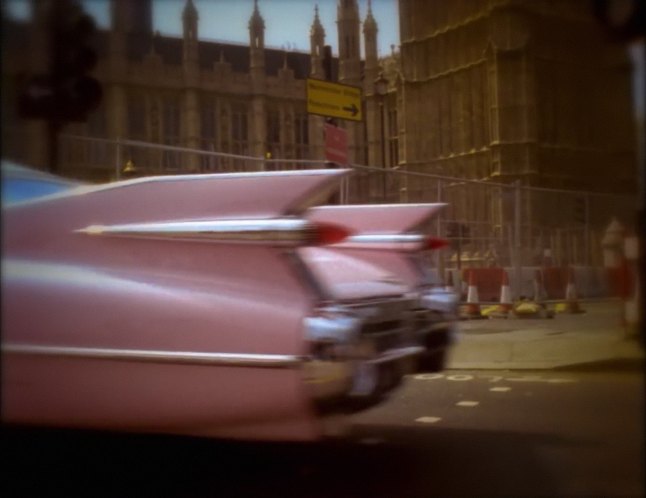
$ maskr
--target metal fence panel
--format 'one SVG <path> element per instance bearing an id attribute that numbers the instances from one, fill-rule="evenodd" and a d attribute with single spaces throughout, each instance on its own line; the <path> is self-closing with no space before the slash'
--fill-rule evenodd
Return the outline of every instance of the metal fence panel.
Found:
<path id="1" fill-rule="evenodd" d="M 353 204 L 376 203 L 417 203 L 442 202 L 448 205 L 429 227 L 433 234 L 449 239 L 450 246 L 435 259 L 439 269 L 505 266 L 519 269 L 519 265 L 601 265 L 603 260 L 601 242 L 605 230 L 613 218 L 631 222 L 637 205 L 636 196 L 538 188 L 427 174 L 419 169 L 401 167 L 388 169 L 352 164 L 353 175 L 344 182 L 340 192 L 332 201 Z M 338 165 L 319 160 L 299 160 L 269 159 L 129 140 L 113 140 L 74 136 L 61 136 L 61 174 L 97 183 L 125 177 L 124 166 L 130 161 L 136 176 L 190 173 L 213 173 L 292 170 L 337 167 Z"/>

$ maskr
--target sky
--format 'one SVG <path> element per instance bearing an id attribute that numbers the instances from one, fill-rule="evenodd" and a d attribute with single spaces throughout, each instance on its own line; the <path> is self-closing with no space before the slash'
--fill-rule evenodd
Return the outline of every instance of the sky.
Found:
<path id="1" fill-rule="evenodd" d="M 319 5 L 319 17 L 326 33 L 325 43 L 332 47 L 333 53 L 338 55 L 338 43 L 336 25 L 336 0 L 258 0 L 259 10 L 265 22 L 265 43 L 266 47 L 295 51 L 310 52 L 309 32 L 314 16 L 315 5 Z M 233 42 L 247 44 L 249 39 L 248 22 L 253 10 L 253 0 L 193 0 L 199 15 L 198 33 L 201 39 Z M 399 26 L 397 0 L 372 0 L 372 10 L 379 29 L 378 36 L 379 52 L 380 56 L 388 55 L 391 51 L 391 45 L 399 47 Z M 181 37 L 182 31 L 181 15 L 186 0 L 153 0 L 153 28 L 163 34 Z M 81 0 L 87 12 L 94 16 L 99 26 L 107 29 L 109 22 L 109 0 Z M 29 16 L 29 0 L 4 0 L 9 14 L 23 19 Z M 359 0 L 360 19 L 364 21 L 367 11 L 368 0 Z"/>

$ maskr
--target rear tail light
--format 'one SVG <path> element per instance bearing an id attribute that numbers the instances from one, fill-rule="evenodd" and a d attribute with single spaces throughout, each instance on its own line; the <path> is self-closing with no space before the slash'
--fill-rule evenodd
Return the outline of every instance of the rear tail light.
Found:
<path id="1" fill-rule="evenodd" d="M 448 246 L 449 244 L 448 240 L 446 239 L 434 237 L 430 237 L 426 239 L 424 249 L 434 250 L 443 248 Z"/>
<path id="2" fill-rule="evenodd" d="M 313 245 L 328 245 L 340 243 L 352 234 L 350 230 L 342 226 L 329 223 L 319 222 L 314 224 L 314 230 Z"/>

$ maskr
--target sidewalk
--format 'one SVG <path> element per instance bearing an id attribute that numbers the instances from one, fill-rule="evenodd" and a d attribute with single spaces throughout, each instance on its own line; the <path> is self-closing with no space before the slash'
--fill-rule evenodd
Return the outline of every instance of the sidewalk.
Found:
<path id="1" fill-rule="evenodd" d="M 580 302 L 586 312 L 582 314 L 557 314 L 551 319 L 503 318 L 460 321 L 457 341 L 448 358 L 447 369 L 542 369 L 573 368 L 606 364 L 620 364 L 643 365 L 644 351 L 636 338 L 626 338 L 621 321 L 624 305 L 619 301 Z"/>

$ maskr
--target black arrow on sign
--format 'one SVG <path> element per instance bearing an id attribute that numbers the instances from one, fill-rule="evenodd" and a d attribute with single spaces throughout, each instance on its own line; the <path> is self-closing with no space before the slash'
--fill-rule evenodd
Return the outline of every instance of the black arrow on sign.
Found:
<path id="1" fill-rule="evenodd" d="M 354 103 L 349 107 L 342 107 L 342 111 L 343 110 L 351 113 L 353 117 L 357 114 L 359 110 Z"/>

